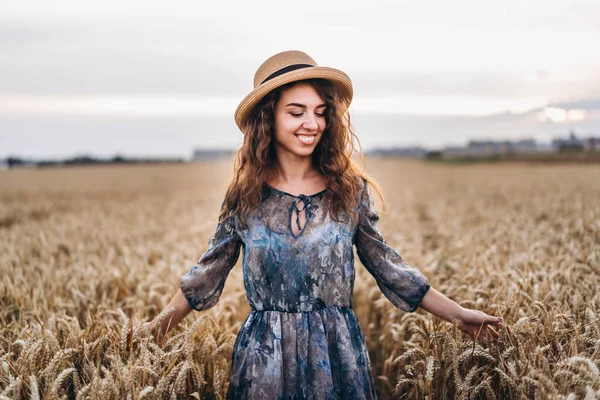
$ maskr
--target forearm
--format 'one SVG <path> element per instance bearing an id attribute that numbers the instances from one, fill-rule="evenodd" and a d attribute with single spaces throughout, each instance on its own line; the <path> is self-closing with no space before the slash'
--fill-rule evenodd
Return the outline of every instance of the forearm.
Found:
<path id="1" fill-rule="evenodd" d="M 445 296 L 433 288 L 430 288 L 424 297 L 419 306 L 425 310 L 447 321 L 451 322 L 453 318 L 459 318 L 462 314 L 464 310 L 460 305 Z"/>
<path id="2" fill-rule="evenodd" d="M 188 313 L 192 310 L 187 300 L 179 288 L 175 295 L 163 311 L 164 311 L 172 307 L 176 310 L 166 317 L 161 320 L 160 327 L 156 326 L 157 322 L 156 319 L 152 321 L 151 326 L 152 331 L 160 328 L 160 332 L 164 333 L 176 326 L 180 321 L 186 317 Z"/>

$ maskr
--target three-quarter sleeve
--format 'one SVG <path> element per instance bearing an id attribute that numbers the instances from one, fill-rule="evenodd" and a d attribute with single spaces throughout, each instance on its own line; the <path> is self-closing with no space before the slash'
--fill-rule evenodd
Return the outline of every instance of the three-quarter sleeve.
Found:
<path id="1" fill-rule="evenodd" d="M 193 310 L 201 311 L 213 307 L 219 300 L 228 274 L 235 265 L 239 257 L 242 241 L 236 229 L 235 216 L 230 216 L 223 219 L 218 225 L 214 233 L 208 242 L 208 248 L 189 272 L 181 278 L 181 290 Z"/>
<path id="2" fill-rule="evenodd" d="M 415 312 L 430 287 L 428 280 L 422 273 L 408 265 L 402 257 L 391 247 L 387 245 L 377 226 L 379 215 L 375 209 L 371 191 L 366 181 L 364 181 L 365 185 L 363 189 L 358 207 L 359 218 L 354 240 L 358 256 L 361 262 L 374 277 L 383 294 L 398 308 L 404 311 Z"/>

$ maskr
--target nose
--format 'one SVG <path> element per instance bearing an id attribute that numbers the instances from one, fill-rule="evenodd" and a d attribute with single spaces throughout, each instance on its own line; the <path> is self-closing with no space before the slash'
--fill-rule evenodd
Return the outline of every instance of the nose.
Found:
<path id="1" fill-rule="evenodd" d="M 319 127 L 318 126 L 317 120 L 315 115 L 311 113 L 306 113 L 307 117 L 303 125 L 305 129 L 310 130 L 315 130 Z"/>

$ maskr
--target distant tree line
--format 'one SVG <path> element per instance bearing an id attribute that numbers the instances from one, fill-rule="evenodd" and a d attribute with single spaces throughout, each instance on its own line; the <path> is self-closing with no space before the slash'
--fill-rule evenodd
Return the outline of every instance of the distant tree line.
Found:
<path id="1" fill-rule="evenodd" d="M 11 156 L 7 157 L 4 161 L 8 168 L 21 167 L 42 167 L 65 166 L 99 165 L 116 164 L 131 164 L 154 163 L 182 163 L 186 161 L 182 158 L 129 158 L 119 155 L 117 155 L 111 158 L 101 158 L 90 156 L 78 156 L 61 160 L 34 160 Z"/>

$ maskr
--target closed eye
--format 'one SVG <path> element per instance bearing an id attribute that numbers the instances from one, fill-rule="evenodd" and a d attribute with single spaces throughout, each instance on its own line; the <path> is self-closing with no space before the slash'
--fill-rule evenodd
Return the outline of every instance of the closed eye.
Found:
<path id="1" fill-rule="evenodd" d="M 289 114 L 295 117 L 299 117 L 303 115 L 303 113 L 291 113 Z M 324 117 L 324 113 L 316 113 L 314 114 L 318 117 Z"/>

